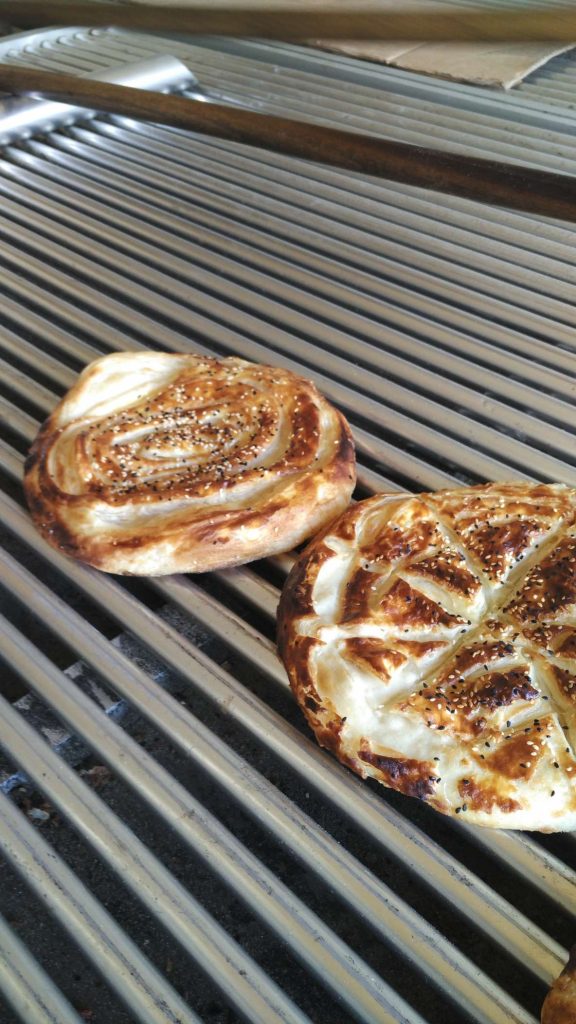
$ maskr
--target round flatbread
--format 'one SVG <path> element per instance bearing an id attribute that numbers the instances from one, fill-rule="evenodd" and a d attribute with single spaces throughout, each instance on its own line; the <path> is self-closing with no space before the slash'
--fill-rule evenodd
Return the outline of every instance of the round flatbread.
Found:
<path id="1" fill-rule="evenodd" d="M 382 495 L 354 505 L 306 550 L 288 577 L 279 608 L 279 646 L 295 695 L 319 741 L 362 777 L 368 776 L 466 822 L 488 826 L 555 831 L 576 829 L 576 492 L 566 487 L 509 483 L 418 495 Z"/>
<path id="2" fill-rule="evenodd" d="M 346 420 L 322 397 L 312 383 L 285 370 L 252 364 L 241 359 L 140 352 L 108 355 L 89 366 L 40 430 L 26 463 L 25 492 L 35 524 L 49 542 L 66 553 L 99 568 L 113 573 L 154 575 L 178 572 L 199 572 L 233 565 L 285 551 L 314 534 L 347 506 L 355 481 L 353 441 Z"/>
<path id="3" fill-rule="evenodd" d="M 576 945 L 572 948 L 568 962 L 560 975 L 555 981 L 546 998 L 542 1008 L 541 1024 L 576 1024 Z"/>

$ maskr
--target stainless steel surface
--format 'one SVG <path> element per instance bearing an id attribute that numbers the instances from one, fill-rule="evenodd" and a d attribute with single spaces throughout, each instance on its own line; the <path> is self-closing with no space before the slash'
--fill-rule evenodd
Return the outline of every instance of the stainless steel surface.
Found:
<path id="1" fill-rule="evenodd" d="M 573 416 L 576 381 L 573 228 L 555 224 L 156 127 L 99 117 L 5 145 L 0 156 L 0 474 L 0 519 L 7 550 L 0 555 L 2 657 L 32 695 L 1 705 L 0 848 L 36 900 L 38 894 L 129 1011 L 93 1009 L 95 1024 L 138 1021 L 326 1021 L 535 1023 L 546 986 L 561 968 L 576 920 L 575 840 L 471 830 L 432 814 L 423 806 L 361 783 L 315 746 L 292 704 L 273 643 L 275 606 L 290 557 L 205 577 L 163 577 L 138 586 L 84 568 L 47 547 L 29 522 L 19 487 L 24 453 L 40 422 L 85 363 L 106 351 L 147 347 L 229 353 L 290 367 L 310 375 L 352 420 L 360 457 L 359 496 L 380 489 L 435 487 L 496 477 L 576 481 Z M 547 69 L 511 96 L 494 96 L 287 45 L 171 40 L 71 28 L 1 41 L 0 57 L 83 74 L 164 55 L 183 61 L 197 76 L 194 95 L 381 132 L 411 142 L 432 122 L 437 143 L 573 172 L 576 117 L 568 105 L 573 59 Z M 34 999 L 48 1021 L 59 996 L 37 951 L 14 945 L 0 920 L 0 988 L 24 1021 L 26 999 Z M 101 894 L 97 874 L 75 878 L 73 842 L 51 825 L 33 827 L 9 796 L 28 780 L 78 835 L 86 857 L 122 883 L 121 911 Z M 87 752 L 112 771 L 110 787 L 95 792 L 79 769 Z M 63 672 L 50 638 L 68 651 L 70 669 Z M 74 985 L 59 975 L 64 998 L 73 998 Z M 156 944 L 172 951 L 161 965 Z M 135 927 L 131 909 L 147 916 Z"/>
<path id="2" fill-rule="evenodd" d="M 28 136 L 34 132 L 41 132 L 72 123 L 80 117 L 85 118 L 88 112 L 66 104 L 28 99 L 20 99 L 8 98 L 0 103 L 0 123 L 1 127 L 0 144 Z M 116 69 L 107 69 L 89 73 L 86 77 L 95 78 L 99 80 L 132 87 L 158 91 L 171 90 L 192 86 L 193 77 L 185 65 L 173 58 L 162 56 L 143 61 Z"/>
<path id="3" fill-rule="evenodd" d="M 50 847 L 6 797 L 2 797 L 2 831 L 0 835 L 0 847 L 7 861 L 12 863 L 22 875 L 32 890 L 37 892 L 50 911 L 60 920 L 102 973 L 125 999 L 136 1020 L 151 1024 L 183 1021 L 187 1024 L 196 1024 L 198 1018 L 186 1007 L 178 996 L 116 924 L 113 919 L 91 895 L 61 859 L 56 859 Z"/>
<path id="4" fill-rule="evenodd" d="M 38 964 L 12 929 L 0 917 L 0 973 L 2 990 L 22 1019 L 34 1020 L 38 1024 L 81 1024 L 81 1019 Z"/>

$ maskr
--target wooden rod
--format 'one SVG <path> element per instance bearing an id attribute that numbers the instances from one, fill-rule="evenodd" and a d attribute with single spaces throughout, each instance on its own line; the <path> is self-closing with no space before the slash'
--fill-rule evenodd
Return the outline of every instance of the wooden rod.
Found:
<path id="1" fill-rule="evenodd" d="M 286 4 L 270 7 L 263 2 L 229 7 L 191 1 L 181 5 L 125 4 L 40 0 L 0 0 L 0 20 L 25 28 L 59 24 L 93 26 L 114 26 L 138 30 L 256 37 L 272 39 L 329 39 L 439 41 L 468 42 L 472 41 L 576 43 L 576 7 L 514 8 L 503 6 L 499 8 L 449 8 L 433 3 L 393 3 L 372 8 L 361 0 L 347 5 L 326 3 L 321 9 Z"/>
<path id="2" fill-rule="evenodd" d="M 231 107 L 197 102 L 186 98 L 106 83 L 95 80 L 14 65 L 0 64 L 0 91 L 21 94 L 179 128 L 337 167 L 483 202 L 576 222 L 576 177 L 569 176 L 441 151 Z"/>

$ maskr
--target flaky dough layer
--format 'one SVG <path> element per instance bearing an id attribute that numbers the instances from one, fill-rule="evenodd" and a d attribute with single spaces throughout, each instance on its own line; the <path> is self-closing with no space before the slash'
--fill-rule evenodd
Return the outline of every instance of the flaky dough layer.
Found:
<path id="1" fill-rule="evenodd" d="M 51 544 L 72 556 L 110 573 L 145 575 L 202 571 L 234 565 L 290 549 L 319 530 L 347 506 L 355 481 L 354 448 L 347 422 L 308 381 L 285 370 L 252 364 L 236 358 L 218 360 L 203 356 L 140 352 L 108 355 L 91 364 L 42 427 L 26 462 L 25 491 L 36 526 Z"/>
<path id="2" fill-rule="evenodd" d="M 576 492 L 566 487 L 510 483 L 419 495 L 381 495 L 353 506 L 309 546 L 288 577 L 279 608 L 279 647 L 295 694 L 317 738 L 353 770 L 469 823 L 498 827 L 555 831 L 576 829 Z"/>

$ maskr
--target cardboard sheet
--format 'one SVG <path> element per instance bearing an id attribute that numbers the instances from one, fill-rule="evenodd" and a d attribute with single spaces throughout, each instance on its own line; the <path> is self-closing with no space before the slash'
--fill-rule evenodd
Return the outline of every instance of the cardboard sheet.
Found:
<path id="1" fill-rule="evenodd" d="M 572 45 L 533 43 L 465 43 L 441 44 L 387 43 L 356 41 L 309 41 L 309 45 L 350 56 L 447 79 L 488 87 L 508 89 L 519 83 L 529 74 L 559 54 L 572 49 Z"/>

